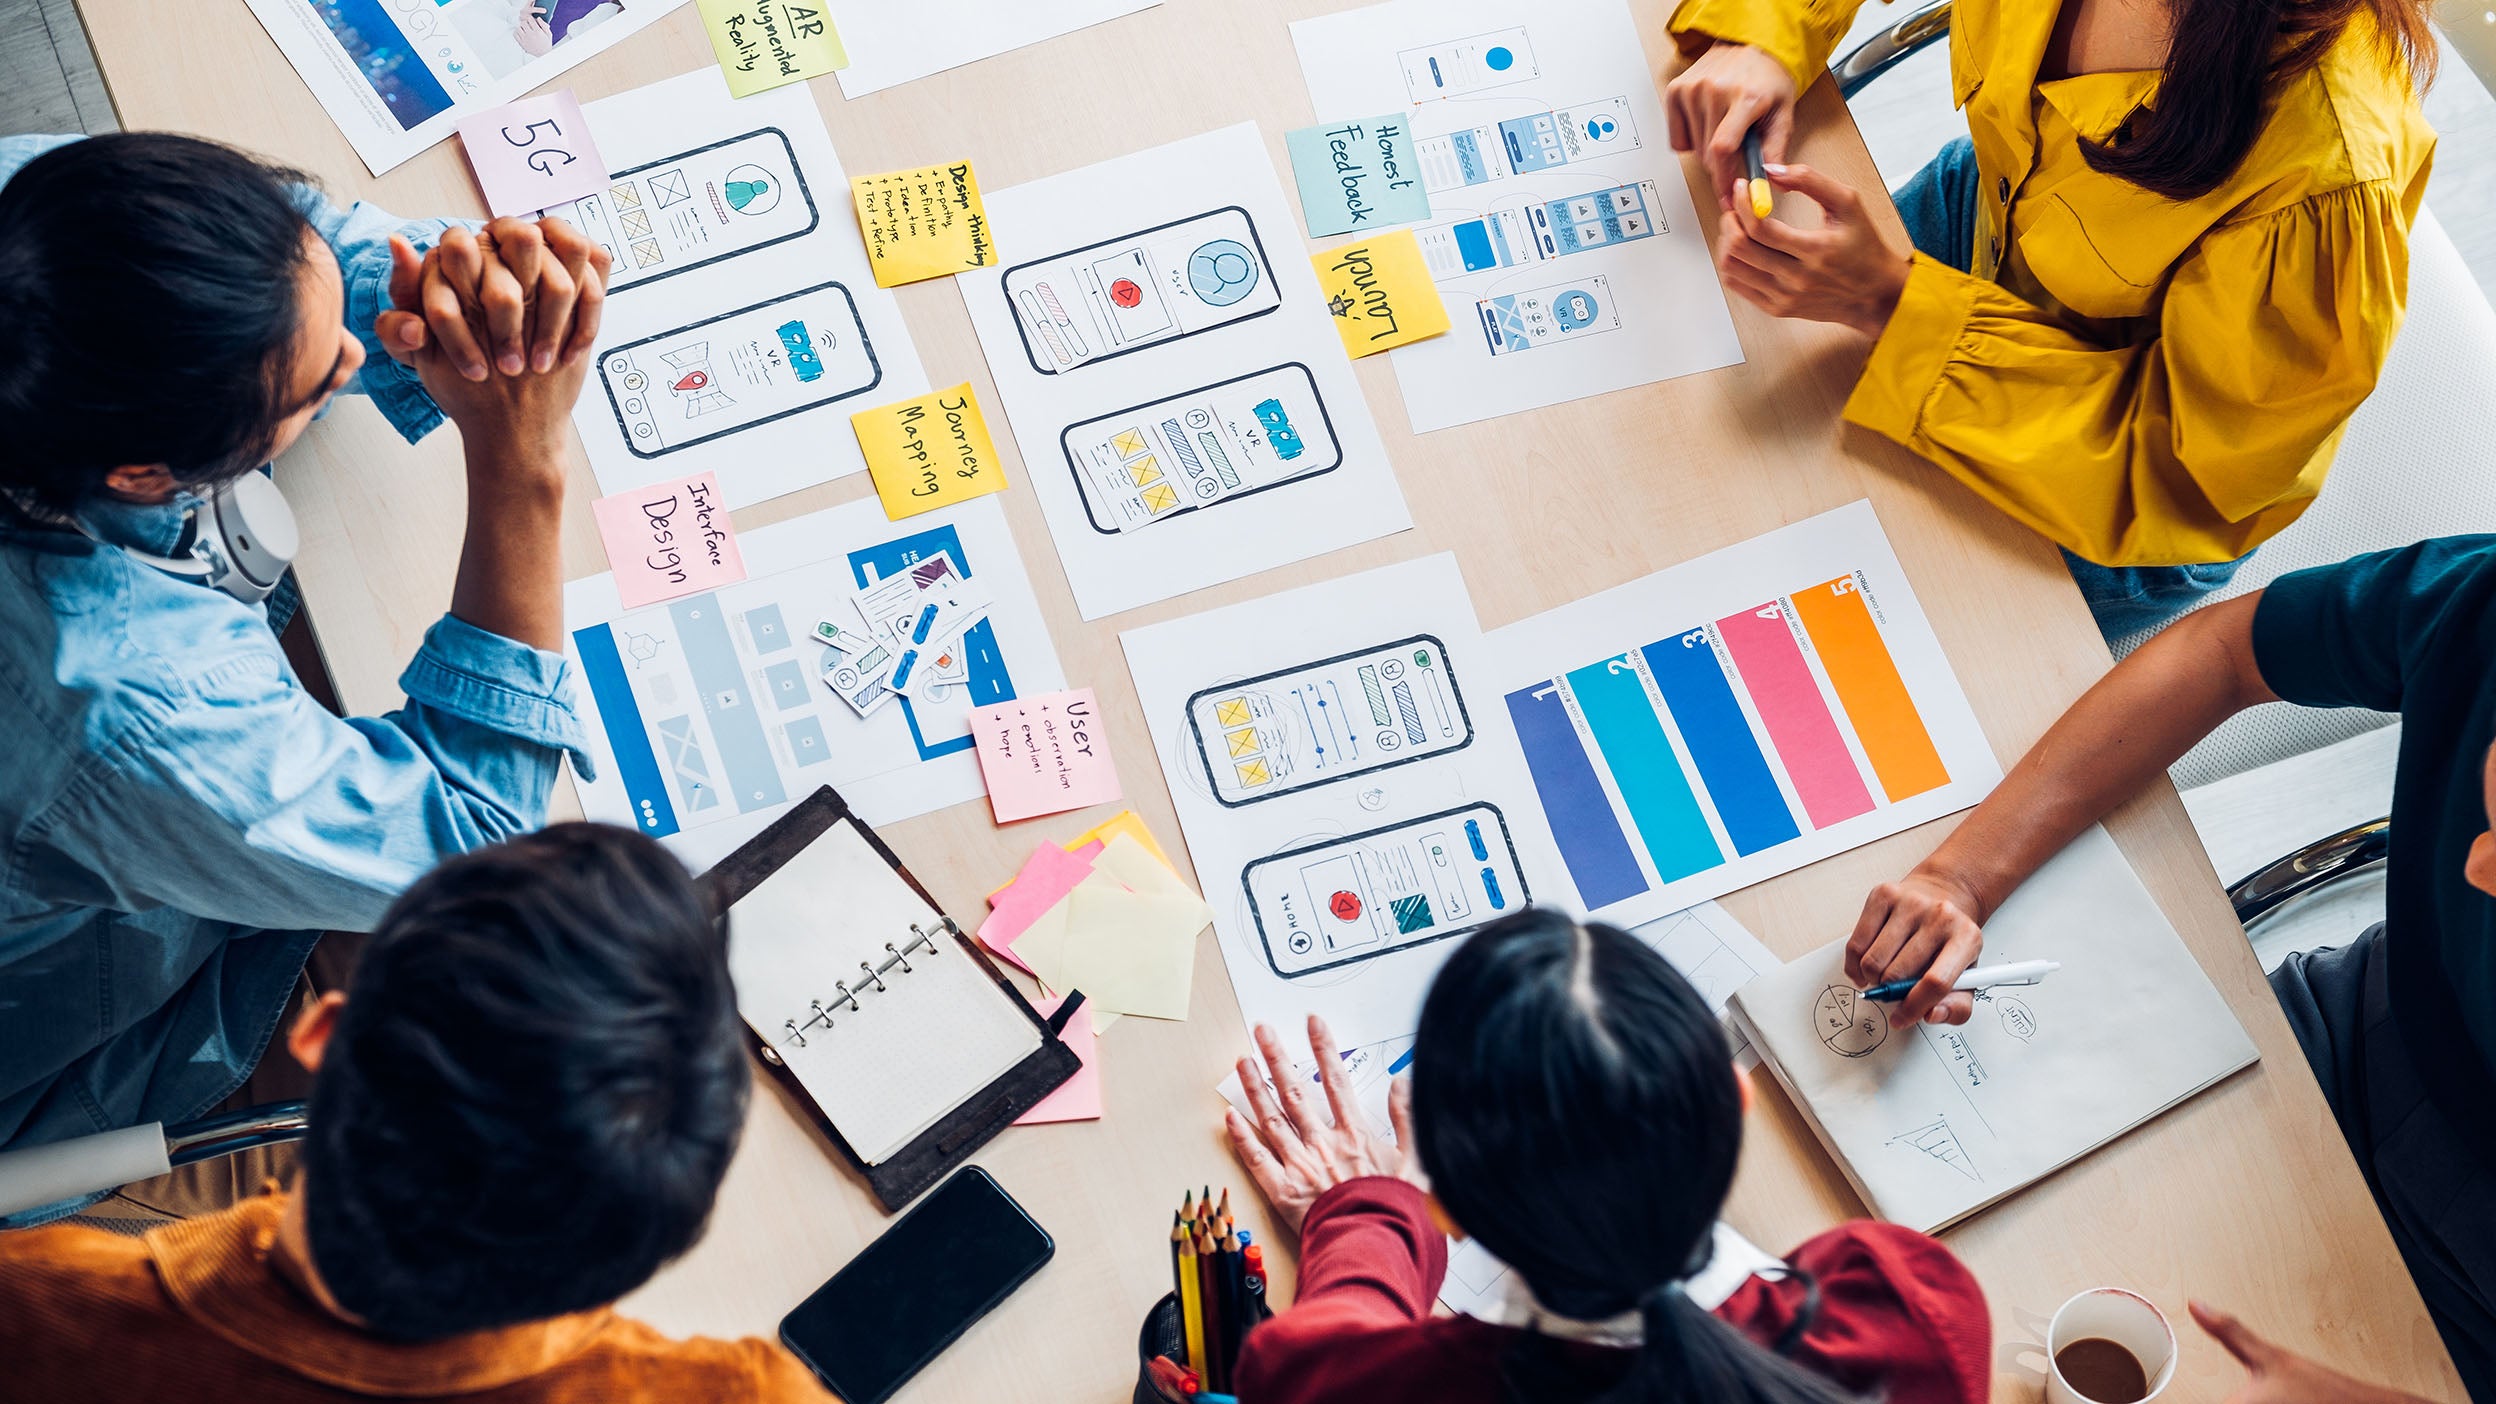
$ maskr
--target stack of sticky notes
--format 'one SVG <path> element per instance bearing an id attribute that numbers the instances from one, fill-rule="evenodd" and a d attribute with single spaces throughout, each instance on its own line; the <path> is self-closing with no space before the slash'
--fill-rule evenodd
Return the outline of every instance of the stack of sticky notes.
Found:
<path id="1" fill-rule="evenodd" d="M 1131 811 L 1066 846 L 1041 845 L 1012 883 L 991 896 L 992 914 L 979 930 L 980 940 L 1002 958 L 1033 974 L 1053 991 L 1083 990 L 1097 1030 L 1105 1030 L 1126 1014 L 1175 1020 L 1186 1018 L 1198 935 L 1211 920 L 1210 909 L 1169 867 Z"/>

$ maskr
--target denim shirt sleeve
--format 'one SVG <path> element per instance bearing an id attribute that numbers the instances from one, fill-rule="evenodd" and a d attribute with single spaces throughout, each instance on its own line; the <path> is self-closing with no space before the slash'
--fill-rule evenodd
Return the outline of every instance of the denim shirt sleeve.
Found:
<path id="1" fill-rule="evenodd" d="M 390 357 L 374 331 L 378 316 L 390 307 L 389 282 L 392 264 L 388 238 L 393 232 L 407 238 L 421 255 L 454 223 L 477 229 L 477 222 L 435 219 L 404 221 L 364 201 L 343 209 L 316 190 L 299 188 L 298 203 L 316 232 L 331 246 L 339 262 L 344 283 L 346 327 L 363 343 L 367 359 L 350 389 L 367 395 L 408 442 L 415 443 L 444 420 L 415 372 Z"/>

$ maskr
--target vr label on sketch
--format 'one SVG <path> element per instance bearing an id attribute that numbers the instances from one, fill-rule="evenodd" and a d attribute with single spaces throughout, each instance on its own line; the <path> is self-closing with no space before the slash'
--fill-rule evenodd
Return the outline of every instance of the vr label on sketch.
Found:
<path id="1" fill-rule="evenodd" d="M 1330 417 L 1307 366 L 1294 362 L 1069 426 L 1060 439 L 1090 526 L 1111 536 L 1336 469 L 1344 459 Z"/>
<path id="2" fill-rule="evenodd" d="M 863 393 L 881 382 L 881 370 L 850 293 L 842 283 L 832 282 L 610 349 L 600 357 L 599 378 L 627 448 L 638 458 L 649 459 Z"/>
<path id="3" fill-rule="evenodd" d="M 1337 840 L 1322 842 L 1256 860 L 1243 869 L 1242 880 L 1265 956 L 1276 975 L 1289 979 L 1363 962 L 1399 950 L 1464 934 L 1530 901 L 1505 819 L 1492 804 L 1474 804 Z"/>

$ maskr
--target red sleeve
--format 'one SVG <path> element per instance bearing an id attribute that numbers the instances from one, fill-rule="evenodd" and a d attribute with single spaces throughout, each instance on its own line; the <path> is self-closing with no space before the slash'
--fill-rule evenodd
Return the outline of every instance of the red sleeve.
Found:
<path id="1" fill-rule="evenodd" d="M 1241 1398 L 1280 1403 L 1299 1399 L 1331 1378 L 1324 1360 L 1342 1351 L 1348 1337 L 1405 1327 L 1428 1318 L 1447 1267 L 1446 1238 L 1428 1219 L 1423 1192 L 1403 1180 L 1369 1176 L 1339 1184 L 1316 1199 L 1303 1225 L 1297 1300 L 1251 1334 L 1242 1356 L 1235 1391 Z"/>
<path id="2" fill-rule="evenodd" d="M 1851 1390 L 1879 1392 L 1889 1404 L 1985 1404 L 1990 1396 L 1991 1320 L 1981 1288 L 1967 1268 L 1935 1240 L 1895 1225 L 1859 1221 L 1817 1236 L 1802 1244 L 1787 1260 L 1817 1283 L 1821 1306 L 1789 1357 Z M 1762 1345 L 1773 1348 L 1803 1310 L 1810 1289 L 1799 1274 L 1776 1280 L 1753 1277 L 1716 1312 Z"/>

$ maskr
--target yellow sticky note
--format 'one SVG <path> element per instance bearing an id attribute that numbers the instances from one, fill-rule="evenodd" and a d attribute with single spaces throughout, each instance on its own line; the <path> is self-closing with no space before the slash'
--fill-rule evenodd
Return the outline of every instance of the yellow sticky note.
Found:
<path id="1" fill-rule="evenodd" d="M 1132 890 L 1098 867 L 1052 913 L 1047 932 L 1036 922 L 1032 931 L 1043 935 L 1042 947 L 1030 953 L 1032 968 L 1054 990 L 1081 989 L 1100 1011 L 1168 1019 L 1185 1019 L 1191 987 L 1197 937 L 1211 920 L 1210 909 L 1129 841 L 1135 857 L 1178 889 Z M 1027 933 L 1014 944 L 1021 955 L 1032 933 Z"/>
<path id="2" fill-rule="evenodd" d="M 1447 332 L 1450 318 L 1411 230 L 1400 230 L 1360 243 L 1342 246 L 1311 256 L 1335 326 L 1349 356 L 1357 358 Z"/>
<path id="3" fill-rule="evenodd" d="M 995 263 L 997 257 L 973 169 L 968 160 L 946 165 L 857 177 L 851 181 L 857 216 L 877 285 L 887 287 L 953 274 Z"/>
<path id="4" fill-rule="evenodd" d="M 829 15 L 818 0 L 699 0 L 699 9 L 732 95 L 737 98 L 844 69 L 849 62 Z"/>
<path id="5" fill-rule="evenodd" d="M 1123 835 L 1133 840 L 1165 868 L 1169 868 L 1169 860 L 1137 813 L 1128 809 L 1100 824 L 1065 845 L 1070 852 L 1097 840 L 1103 842 L 1105 847 L 1116 837 Z"/>
<path id="6" fill-rule="evenodd" d="M 1006 488 L 1007 483 L 970 383 L 854 414 L 852 425 L 888 518 L 896 520 Z"/>
<path id="7" fill-rule="evenodd" d="M 1094 873 L 1106 875 L 1127 888 L 1146 895 L 1176 897 L 1197 900 L 1195 895 L 1158 854 L 1130 834 L 1118 833 L 1106 838 L 1103 852 L 1094 859 Z"/>

